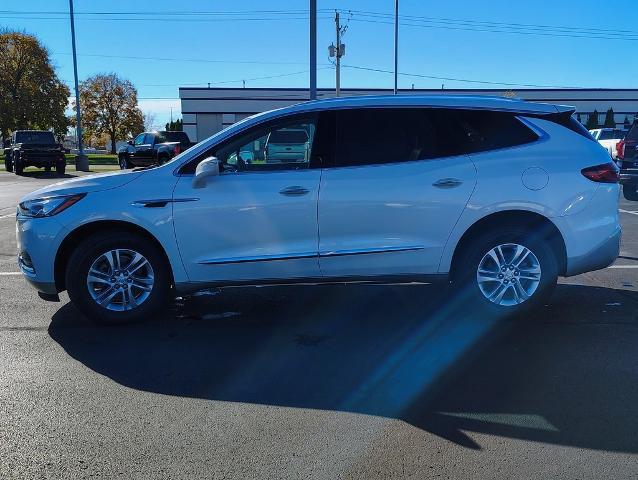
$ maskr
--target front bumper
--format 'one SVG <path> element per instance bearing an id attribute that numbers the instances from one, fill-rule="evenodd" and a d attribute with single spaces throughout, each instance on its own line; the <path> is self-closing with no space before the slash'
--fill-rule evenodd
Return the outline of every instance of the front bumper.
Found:
<path id="1" fill-rule="evenodd" d="M 65 228 L 54 218 L 31 218 L 18 215 L 16 219 L 16 235 L 18 251 L 18 265 L 25 279 L 39 292 L 50 295 L 58 294 L 55 281 L 55 255 L 61 242 Z"/>

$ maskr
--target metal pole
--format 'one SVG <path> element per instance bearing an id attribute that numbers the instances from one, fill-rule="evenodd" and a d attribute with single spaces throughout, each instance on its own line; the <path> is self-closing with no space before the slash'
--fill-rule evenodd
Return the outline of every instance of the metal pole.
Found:
<path id="1" fill-rule="evenodd" d="M 341 35 L 339 20 L 339 14 L 338 10 L 335 14 L 336 34 L 336 43 L 337 41 L 336 50 L 336 96 L 339 97 L 340 95 L 340 68 L 341 46 L 340 34 Z"/>
<path id="2" fill-rule="evenodd" d="M 399 4 L 399 0 L 395 0 L 395 12 L 394 35 L 394 94 L 397 95 L 398 75 L 398 18 Z"/>
<path id="3" fill-rule="evenodd" d="M 317 9 L 317 4 L 316 0 L 310 0 L 310 74 L 310 100 L 316 100 L 317 96 L 317 38 L 316 31 Z"/>
<path id="4" fill-rule="evenodd" d="M 76 48 L 73 9 L 73 0 L 69 0 L 70 16 L 70 22 L 72 42 L 73 65 L 74 69 L 75 96 L 76 98 L 76 131 L 79 155 L 76 158 L 76 169 L 88 171 L 88 160 L 84 162 L 85 157 L 84 154 L 82 136 L 80 102 L 77 67 Z"/>

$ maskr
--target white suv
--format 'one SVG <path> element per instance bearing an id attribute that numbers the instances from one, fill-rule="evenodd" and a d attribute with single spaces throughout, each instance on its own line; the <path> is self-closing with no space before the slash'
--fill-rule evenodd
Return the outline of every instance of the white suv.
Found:
<path id="1" fill-rule="evenodd" d="M 90 318 L 111 322 L 149 318 L 175 296 L 217 286 L 320 282 L 445 280 L 452 282 L 452 299 L 504 313 L 512 313 L 546 300 L 559 275 L 569 276 L 608 266 L 617 257 L 621 232 L 618 216 L 618 170 L 607 153 L 572 116 L 573 108 L 488 97 L 422 96 L 407 95 L 320 100 L 264 113 L 238 122 L 159 167 L 72 179 L 34 192 L 21 199 L 17 214 L 18 262 L 26 278 L 37 288 L 42 298 L 54 300 L 65 288 L 74 304 Z M 290 149 L 299 155 L 268 160 L 267 141 L 276 132 L 294 130 L 308 135 L 308 149 Z"/>

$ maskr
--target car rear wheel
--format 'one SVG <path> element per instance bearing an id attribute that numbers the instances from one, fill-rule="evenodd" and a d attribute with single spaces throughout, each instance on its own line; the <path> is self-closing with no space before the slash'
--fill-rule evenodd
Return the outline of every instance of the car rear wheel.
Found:
<path id="1" fill-rule="evenodd" d="M 485 312 L 500 316 L 507 316 L 521 313 L 542 305 L 547 301 L 557 283 L 558 271 L 556 257 L 548 241 L 539 238 L 519 227 L 502 227 L 495 231 L 481 235 L 462 248 L 466 248 L 455 265 L 455 293 L 461 302 L 468 300 L 471 305 L 475 305 Z"/>
<path id="2" fill-rule="evenodd" d="M 632 201 L 638 201 L 638 187 L 634 185 L 623 185 L 623 195 L 625 199 Z"/>
<path id="3" fill-rule="evenodd" d="M 167 302 L 171 292 L 169 267 L 160 249 L 143 237 L 127 232 L 122 231 L 93 235 L 81 243 L 69 259 L 66 275 L 66 284 L 69 296 L 74 305 L 88 318 L 100 323 L 111 324 L 135 322 L 154 318 Z"/>
<path id="4" fill-rule="evenodd" d="M 13 172 L 13 164 L 11 160 L 7 158 L 6 157 L 4 162 L 5 164 L 5 168 L 7 172 Z"/>
<path id="5" fill-rule="evenodd" d="M 56 163 L 56 174 L 59 176 L 65 176 L 66 162 L 65 160 L 61 160 L 57 162 Z"/>

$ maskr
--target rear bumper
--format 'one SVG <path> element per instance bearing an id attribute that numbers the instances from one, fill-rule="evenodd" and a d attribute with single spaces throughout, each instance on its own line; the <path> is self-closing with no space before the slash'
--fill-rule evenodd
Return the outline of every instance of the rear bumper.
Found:
<path id="1" fill-rule="evenodd" d="M 566 276 L 578 275 L 578 274 L 605 268 L 612 264 L 617 259 L 620 250 L 621 232 L 621 228 L 619 225 L 616 230 L 603 240 L 586 254 L 581 256 L 568 258 Z"/>
<path id="2" fill-rule="evenodd" d="M 565 276 L 571 276 L 607 267 L 614 262 L 619 253 L 621 230 L 618 208 L 620 189 L 618 184 L 601 184 L 585 209 L 577 213 L 553 218 L 552 219 L 562 234 L 564 240 L 566 255 Z"/>
<path id="3" fill-rule="evenodd" d="M 638 185 L 638 168 L 629 168 L 625 169 L 620 169 L 620 183 L 624 185 Z"/>

